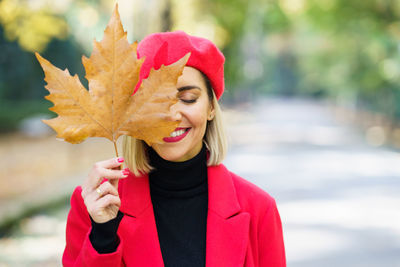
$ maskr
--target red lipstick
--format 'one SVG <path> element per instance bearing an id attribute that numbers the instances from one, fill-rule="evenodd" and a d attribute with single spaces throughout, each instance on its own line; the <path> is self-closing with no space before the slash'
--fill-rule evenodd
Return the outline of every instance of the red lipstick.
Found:
<path id="1" fill-rule="evenodd" d="M 173 137 L 171 136 L 163 138 L 163 141 L 166 142 L 170 143 L 175 142 L 177 142 L 181 140 L 187 135 L 191 128 L 177 128 L 173 131 L 177 131 L 185 129 L 185 132 L 182 134 L 178 136 Z"/>

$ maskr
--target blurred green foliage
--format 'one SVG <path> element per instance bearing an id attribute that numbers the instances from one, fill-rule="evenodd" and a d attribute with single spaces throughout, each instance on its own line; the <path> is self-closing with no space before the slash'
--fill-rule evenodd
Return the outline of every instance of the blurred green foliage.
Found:
<path id="1" fill-rule="evenodd" d="M 2 29 L 0 26 L 0 49 L 3 53 L 0 53 L 0 132 L 5 132 L 15 130 L 22 119 L 30 115 L 41 113 L 54 114 L 47 109 L 53 105 L 43 97 L 49 93 L 44 88 L 45 85 L 43 72 L 33 53 L 23 50 L 17 42 L 10 42 L 4 39 Z M 51 58 L 53 63 L 57 66 L 63 69 L 68 66 L 71 73 L 77 73 L 83 78 L 83 69 L 81 62 L 82 50 L 69 39 L 61 41 L 54 38 L 48 45 L 47 50 L 42 54 L 46 58 Z"/>
<path id="2" fill-rule="evenodd" d="M 0 23 L 2 24 L 4 36 L 11 41 L 17 40 L 21 47 L 25 50 L 33 52 L 37 51 L 42 52 L 53 38 L 64 38 L 68 35 L 67 30 L 67 24 L 63 18 L 53 13 L 49 9 L 42 6 L 35 6 L 35 2 L 29 2 L 17 0 L 4 0 L 0 2 Z"/>
<path id="3" fill-rule="evenodd" d="M 224 50 L 227 60 L 227 74 L 228 94 L 243 96 L 245 91 L 250 95 L 257 93 L 263 93 L 291 95 L 306 95 L 318 97 L 328 97 L 340 104 L 358 106 L 382 113 L 393 120 L 400 118 L 400 1 L 378 0 L 351 1 L 341 0 L 259 0 L 245 1 L 209 0 L 206 7 L 229 32 L 230 40 Z"/>
<path id="4" fill-rule="evenodd" d="M 222 48 L 226 58 L 226 94 L 223 98 L 240 99 L 261 93 L 285 95 L 306 95 L 316 97 L 328 97 L 341 104 L 364 107 L 383 113 L 392 120 L 400 118 L 400 91 L 398 86 L 400 79 L 400 1 L 378 0 L 351 1 L 335 0 L 191 0 L 193 8 L 199 9 L 198 13 L 224 32 L 224 43 Z M 79 19 L 84 19 L 85 26 L 91 24 L 86 13 L 90 12 L 96 19 L 96 32 L 104 28 L 105 19 L 112 13 L 107 0 L 98 1 L 72 1 L 74 6 L 64 13 L 39 10 L 28 10 L 26 6 L 15 14 L 9 10 L 7 14 L 0 8 L 0 101 L 1 108 L 0 130 L 15 129 L 18 120 L 26 115 L 45 111 L 43 97 L 47 92 L 44 88 L 43 73 L 31 52 L 34 42 L 28 41 L 37 36 L 39 47 L 46 47 L 43 56 L 50 59 L 52 63 L 61 68 L 68 67 L 72 74 L 77 73 L 85 84 L 80 56 L 85 52 L 82 43 L 76 40 L 88 34 L 82 30 L 78 33 Z M 161 7 L 161 14 L 172 14 L 164 24 L 173 25 L 176 14 L 167 9 L 177 10 L 181 2 L 158 0 L 151 4 L 135 0 L 135 8 L 142 8 L 143 12 L 155 12 L 153 8 L 155 4 Z M 4 0 L 2 3 L 29 3 L 22 0 Z M 181 21 L 189 23 L 190 17 L 184 15 Z M 33 26 L 26 37 L 27 25 Z M 197 22 L 198 18 L 192 18 L 192 24 Z M 71 30 L 72 22 L 75 28 Z"/>
<path id="5" fill-rule="evenodd" d="M 400 118 L 400 93 L 399 89 L 400 73 L 400 49 L 400 1 L 375 0 L 357 1 L 332 0 L 328 1 L 313 1 L 309 0 L 306 9 L 298 19 L 304 22 L 302 29 L 296 28 L 298 42 L 315 38 L 318 44 L 315 50 L 305 53 L 297 52 L 300 63 L 299 67 L 305 77 L 300 87 L 302 92 L 321 93 L 345 102 L 352 102 L 386 114 L 390 118 Z"/>

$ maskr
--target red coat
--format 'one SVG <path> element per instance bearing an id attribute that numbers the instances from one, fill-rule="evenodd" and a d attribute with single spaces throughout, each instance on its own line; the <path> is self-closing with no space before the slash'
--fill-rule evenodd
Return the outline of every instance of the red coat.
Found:
<path id="1" fill-rule="evenodd" d="M 236 267 L 243 266 L 282 267 L 286 266 L 281 221 L 274 199 L 261 189 L 248 181 L 230 172 L 222 165 L 208 167 L 208 201 L 209 205 L 207 219 L 206 246 L 206 267 Z M 159 267 L 164 266 L 158 238 L 150 194 L 148 176 L 135 177 L 131 175 L 127 178 L 120 180 L 119 187 L 121 202 L 120 210 L 125 214 L 120 224 L 118 231 L 120 242 L 116 252 L 108 254 L 98 254 L 92 246 L 88 237 L 92 225 L 81 195 L 81 188 L 77 187 L 71 198 L 71 209 L 68 216 L 66 235 L 66 246 L 62 260 L 64 266 L 83 266 L 108 267 L 112 266 Z"/>

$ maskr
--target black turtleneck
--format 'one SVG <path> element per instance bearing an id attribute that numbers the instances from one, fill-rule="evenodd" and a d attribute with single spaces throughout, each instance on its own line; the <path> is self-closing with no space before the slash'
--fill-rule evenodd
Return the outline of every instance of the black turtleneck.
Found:
<path id="1" fill-rule="evenodd" d="M 207 156 L 204 144 L 201 150 L 194 158 L 187 161 L 181 162 L 172 162 L 164 160 L 151 147 L 148 151 L 149 160 L 154 169 L 149 175 L 150 192 L 157 229 L 164 265 L 177 267 L 182 266 L 205 266 L 206 240 L 206 232 L 208 201 L 207 169 L 206 160 Z M 116 250 L 119 241 L 116 236 L 119 223 L 122 218 L 120 211 L 118 217 L 104 224 L 98 224 L 92 221 L 92 231 L 90 235 L 90 239 L 93 246 L 99 253 L 110 253 Z"/>
<path id="2" fill-rule="evenodd" d="M 150 192 L 153 205 L 154 213 L 161 250 L 165 266 L 189 266 L 193 267 L 200 266 L 205 266 L 206 238 L 206 226 L 208 202 L 207 171 L 206 159 L 207 156 L 204 144 L 201 150 L 194 158 L 184 162 L 172 162 L 164 160 L 153 150 L 149 148 L 149 157 L 151 165 L 156 169 L 149 174 L 150 188 Z"/>

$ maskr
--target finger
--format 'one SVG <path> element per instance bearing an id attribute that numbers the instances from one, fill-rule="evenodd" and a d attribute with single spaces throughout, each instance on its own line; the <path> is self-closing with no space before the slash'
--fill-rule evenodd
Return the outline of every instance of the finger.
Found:
<path id="1" fill-rule="evenodd" d="M 123 157 L 119 157 L 117 158 L 113 158 L 98 162 L 95 164 L 99 164 L 102 167 L 108 169 L 117 168 L 124 162 L 124 158 Z"/>
<path id="2" fill-rule="evenodd" d="M 114 168 L 116 170 L 120 170 L 120 167 L 125 159 L 122 157 L 117 157 L 119 158 L 114 158 L 103 161 L 96 162 L 93 166 L 88 176 L 88 180 L 87 178 L 82 186 L 82 197 L 89 193 L 102 182 L 103 178 L 99 175 L 103 172 L 101 172 L 101 169 L 106 168 L 110 168 L 110 169 Z"/>
<path id="3" fill-rule="evenodd" d="M 114 179 L 122 179 L 127 177 L 129 173 L 123 170 L 114 170 L 106 169 L 98 165 L 95 165 L 91 171 L 89 175 L 89 177 L 86 190 L 90 192 L 96 189 L 101 183 L 104 179 L 105 178 L 109 180 Z"/>
<path id="4" fill-rule="evenodd" d="M 102 183 L 100 186 L 85 196 L 87 197 L 84 198 L 84 202 L 87 207 L 91 206 L 89 207 L 97 206 L 95 203 L 101 198 L 107 195 L 113 195 L 118 197 L 119 195 L 117 189 L 115 188 L 107 181 L 107 182 Z"/>
<path id="5" fill-rule="evenodd" d="M 119 194 L 116 188 L 108 181 L 103 183 L 94 191 L 97 193 L 98 198 L 99 198 L 105 195 L 110 194 L 117 196 L 119 195 Z"/>
<path id="6" fill-rule="evenodd" d="M 118 190 L 118 187 L 119 179 L 110 179 L 109 181 L 111 185 L 115 187 L 116 190 Z M 126 176 L 125 178 L 129 176 L 130 175 L 130 171 L 129 168 L 126 168 L 122 170 L 122 173 Z"/>
<path id="7" fill-rule="evenodd" d="M 115 179 L 111 179 L 110 181 L 109 179 L 110 184 L 118 191 L 118 186 L 119 180 Z"/>
<path id="8" fill-rule="evenodd" d="M 111 195 L 112 194 L 108 194 L 104 196 L 97 200 L 96 205 L 98 208 L 99 209 L 104 209 L 109 206 L 112 205 L 114 205 L 120 207 L 121 203 L 119 196 Z"/>

